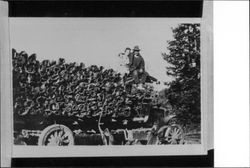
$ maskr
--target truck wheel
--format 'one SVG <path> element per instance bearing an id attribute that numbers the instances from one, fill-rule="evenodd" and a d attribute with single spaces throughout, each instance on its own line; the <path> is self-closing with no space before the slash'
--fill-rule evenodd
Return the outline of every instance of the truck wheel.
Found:
<path id="1" fill-rule="evenodd" d="M 184 134 L 183 130 L 180 125 L 176 124 L 174 124 L 170 126 L 165 129 L 164 132 L 163 136 L 160 141 L 161 141 L 161 144 L 183 144 L 184 142 Z"/>
<path id="2" fill-rule="evenodd" d="M 67 127 L 63 125 L 55 124 L 50 126 L 49 126 L 44 129 L 40 135 L 38 141 L 38 145 L 43 146 L 69 146 L 74 145 L 74 139 L 72 131 Z"/>

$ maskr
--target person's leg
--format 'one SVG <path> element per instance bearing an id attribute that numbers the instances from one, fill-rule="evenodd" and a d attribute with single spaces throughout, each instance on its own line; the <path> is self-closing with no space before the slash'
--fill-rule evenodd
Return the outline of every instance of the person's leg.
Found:
<path id="1" fill-rule="evenodd" d="M 140 75 L 140 81 L 143 85 L 144 83 L 145 85 L 146 79 L 148 75 L 146 72 L 142 72 Z"/>
<path id="2" fill-rule="evenodd" d="M 138 72 L 139 71 L 135 70 L 133 72 L 133 78 L 136 84 L 140 83 L 139 82 Z"/>

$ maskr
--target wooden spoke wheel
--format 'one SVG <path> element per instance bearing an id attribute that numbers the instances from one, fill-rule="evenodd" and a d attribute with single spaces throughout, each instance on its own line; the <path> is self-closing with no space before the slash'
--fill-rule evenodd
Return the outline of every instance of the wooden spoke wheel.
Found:
<path id="1" fill-rule="evenodd" d="M 74 139 L 72 131 L 67 127 L 63 125 L 56 124 L 54 125 L 49 126 L 43 130 L 39 137 L 38 141 L 38 145 L 47 146 L 69 146 L 74 145 Z"/>
<path id="2" fill-rule="evenodd" d="M 173 144 L 171 145 L 178 144 L 183 144 L 184 142 L 184 135 L 183 130 L 180 125 L 176 124 L 172 125 L 168 127 L 164 130 L 163 135 L 160 139 L 160 144 Z"/>

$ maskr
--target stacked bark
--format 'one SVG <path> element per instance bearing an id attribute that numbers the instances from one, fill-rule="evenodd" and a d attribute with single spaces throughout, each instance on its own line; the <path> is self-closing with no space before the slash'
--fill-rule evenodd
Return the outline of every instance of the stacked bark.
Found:
<path id="1" fill-rule="evenodd" d="M 71 63 L 66 63 L 62 57 L 57 61 L 46 60 L 38 61 L 35 54 L 29 55 L 24 52 L 17 53 L 13 48 L 12 52 L 13 66 L 13 92 L 14 114 L 19 116 L 36 115 L 41 115 L 45 117 L 48 117 L 52 115 L 65 116 L 73 116 L 81 118 L 90 117 L 88 118 L 99 116 L 101 112 L 103 116 L 120 117 L 126 117 L 135 116 L 141 114 L 143 107 L 143 105 L 152 103 L 152 89 L 139 90 L 133 87 L 131 92 L 126 90 L 126 76 L 120 74 L 111 69 L 105 69 L 104 67 L 94 65 L 87 67 L 82 63 L 79 64 L 75 62 Z"/>

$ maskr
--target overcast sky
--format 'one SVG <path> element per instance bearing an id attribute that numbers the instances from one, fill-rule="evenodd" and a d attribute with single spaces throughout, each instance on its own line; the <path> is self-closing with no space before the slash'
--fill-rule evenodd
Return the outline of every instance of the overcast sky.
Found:
<path id="1" fill-rule="evenodd" d="M 167 52 L 167 40 L 173 40 L 173 36 L 171 27 L 176 27 L 177 25 L 186 21 L 191 22 L 199 22 L 199 19 L 179 19 L 155 18 L 10 18 L 10 29 L 11 47 L 16 49 L 19 52 L 24 50 L 29 54 L 36 53 L 39 60 L 47 59 L 56 60 L 61 57 L 66 59 L 67 62 L 83 62 L 87 65 L 102 65 L 107 68 L 113 68 L 119 71 L 118 60 L 119 59 L 117 55 L 127 47 L 133 48 L 136 44 L 141 48 L 141 54 L 144 58 L 146 63 L 146 71 L 161 81 L 168 81 L 171 79 L 166 74 L 166 68 L 167 64 L 162 57 L 160 53 Z"/>

